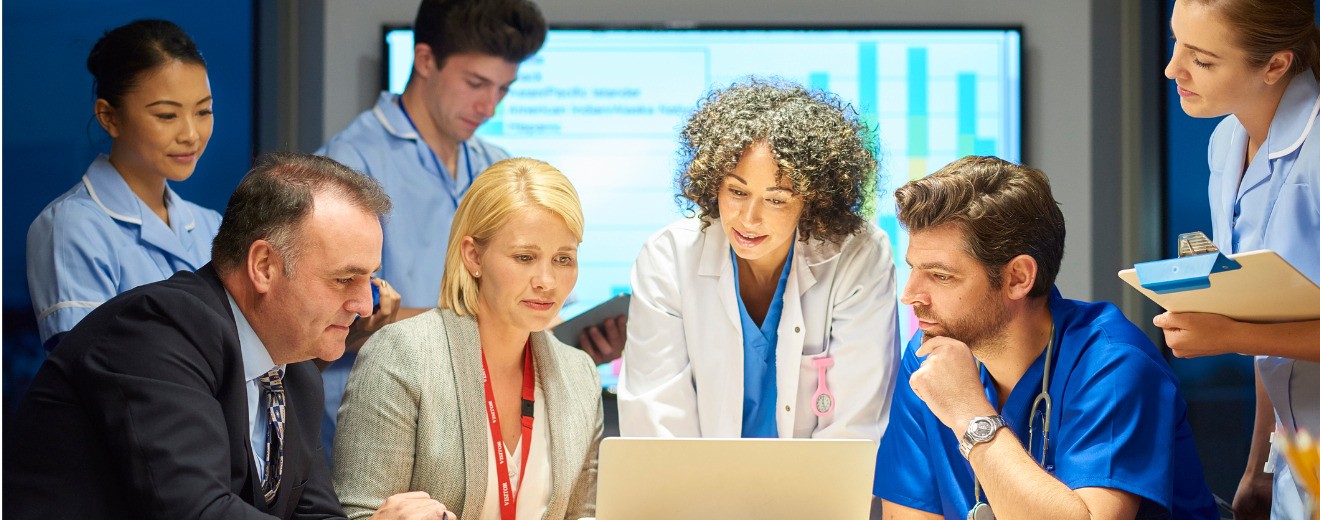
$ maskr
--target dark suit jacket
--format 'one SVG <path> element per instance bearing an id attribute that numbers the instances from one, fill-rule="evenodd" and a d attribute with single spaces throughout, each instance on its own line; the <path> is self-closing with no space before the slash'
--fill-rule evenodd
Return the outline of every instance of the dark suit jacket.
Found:
<path id="1" fill-rule="evenodd" d="M 318 440 L 323 395 L 319 371 L 310 361 L 287 365 L 285 380 L 287 405 L 283 480 L 273 506 L 265 506 L 253 460 L 243 363 L 234 318 L 217 274 L 209 264 L 197 272 L 181 272 L 166 280 L 128 291 L 100 306 L 69 332 L 41 368 L 14 417 L 3 426 L 12 430 L 4 455 L 3 514 L 4 518 L 283 518 L 314 519 L 343 517 Z"/>

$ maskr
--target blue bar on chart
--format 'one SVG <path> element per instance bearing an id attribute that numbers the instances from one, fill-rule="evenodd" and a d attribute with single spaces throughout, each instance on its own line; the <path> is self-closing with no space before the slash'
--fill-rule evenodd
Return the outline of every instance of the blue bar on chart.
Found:
<path id="1" fill-rule="evenodd" d="M 816 71 L 815 72 L 810 72 L 808 78 L 809 88 L 819 90 L 830 92 L 829 77 L 829 73 Z"/>
<path id="2" fill-rule="evenodd" d="M 909 180 L 924 177 L 927 173 L 927 157 L 929 153 L 929 122 L 927 49 L 922 47 L 910 47 L 907 53 L 907 62 L 908 76 L 907 80 L 908 108 L 908 144 Z"/>
<path id="3" fill-rule="evenodd" d="M 858 61 L 857 65 L 858 77 L 858 101 L 860 105 L 860 112 L 874 118 L 877 112 L 878 100 L 878 72 L 877 47 L 875 42 L 859 42 L 858 47 Z"/>
<path id="4" fill-rule="evenodd" d="M 976 125 L 978 113 L 977 100 L 977 74 L 967 72 L 959 72 L 957 76 L 958 106 L 958 154 L 962 156 L 974 154 L 979 155 L 995 155 L 997 151 L 994 138 L 981 138 L 977 136 Z"/>

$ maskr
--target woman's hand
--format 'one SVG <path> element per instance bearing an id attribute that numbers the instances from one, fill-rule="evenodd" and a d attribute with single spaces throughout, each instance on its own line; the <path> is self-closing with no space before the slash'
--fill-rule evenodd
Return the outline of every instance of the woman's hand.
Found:
<path id="1" fill-rule="evenodd" d="M 1218 314 L 1189 312 L 1185 313 L 1166 312 L 1154 317 L 1153 324 L 1163 330 L 1167 344 L 1175 356 L 1182 358 L 1189 358 L 1238 352 L 1243 344 L 1238 338 L 1239 331 L 1246 324 Z"/>

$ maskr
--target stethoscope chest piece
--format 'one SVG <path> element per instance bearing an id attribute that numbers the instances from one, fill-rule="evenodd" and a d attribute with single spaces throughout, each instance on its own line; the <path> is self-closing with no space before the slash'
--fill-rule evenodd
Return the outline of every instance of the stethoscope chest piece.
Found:
<path id="1" fill-rule="evenodd" d="M 967 520 L 995 520 L 995 515 L 989 504 L 984 502 L 977 502 L 968 513 Z"/>

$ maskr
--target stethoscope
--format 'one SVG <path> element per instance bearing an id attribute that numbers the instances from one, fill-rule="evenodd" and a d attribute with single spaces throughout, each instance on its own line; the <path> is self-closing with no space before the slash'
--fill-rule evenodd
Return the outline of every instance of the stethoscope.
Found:
<path id="1" fill-rule="evenodd" d="M 469 149 L 466 142 L 459 142 L 460 148 L 463 154 L 463 162 L 466 170 L 468 181 L 468 186 L 470 187 L 475 178 L 469 154 Z M 419 140 L 421 140 L 420 132 L 417 128 L 403 102 L 402 96 L 397 98 L 398 104 L 405 118 L 413 129 Z M 433 149 L 423 140 L 423 144 L 427 151 L 431 156 L 438 168 L 443 169 L 443 164 L 438 158 Z M 454 208 L 458 207 L 462 195 L 450 190 L 449 194 L 454 204 Z"/>
<path id="2" fill-rule="evenodd" d="M 1034 399 L 1029 417 L 1028 441 L 1027 446 L 1028 452 L 1034 444 L 1036 418 L 1041 417 L 1041 445 L 1039 453 L 1038 464 L 1049 473 L 1053 474 L 1053 465 L 1046 465 L 1046 459 L 1051 427 L 1052 399 L 1049 393 L 1049 382 L 1052 371 L 1053 351 L 1056 342 L 1054 336 L 1054 326 L 1052 322 L 1050 332 L 1050 340 L 1046 348 L 1041 390 Z M 982 496 L 982 492 L 979 479 L 974 476 L 974 491 L 975 503 L 969 511 L 967 516 L 968 520 L 995 520 L 995 516 L 991 507 Z"/>

